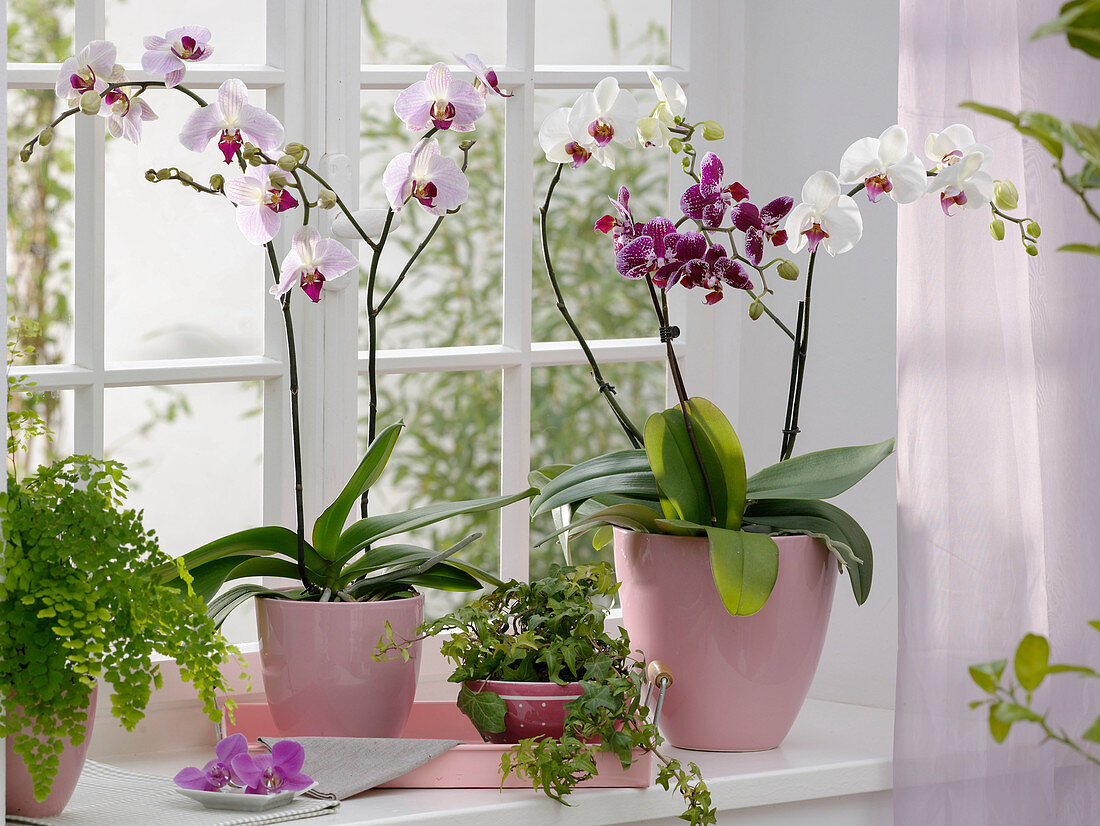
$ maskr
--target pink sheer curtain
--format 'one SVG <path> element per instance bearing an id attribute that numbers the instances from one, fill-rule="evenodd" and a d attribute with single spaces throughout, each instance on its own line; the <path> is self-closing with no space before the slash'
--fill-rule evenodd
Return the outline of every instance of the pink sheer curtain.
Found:
<path id="1" fill-rule="evenodd" d="M 1100 240 L 1100 229 L 1088 220 L 1074 195 L 1062 187 L 1047 155 L 1035 142 L 1022 141 L 1007 124 L 956 108 L 967 98 L 1015 110 L 1038 109 L 1091 124 L 1100 116 L 1100 63 L 1068 48 L 1063 37 L 1029 41 L 1031 31 L 1058 14 L 1059 3 L 1051 0 L 901 0 L 900 119 L 915 143 L 952 122 L 965 122 L 995 151 L 995 177 L 1010 177 L 1021 191 L 1021 210 L 1041 222 L 1041 256 L 1027 258 L 1008 224 L 1008 240 L 995 244 L 985 231 L 989 212 L 968 212 L 945 220 L 934 198 L 899 212 L 898 337 L 899 652 L 895 741 L 895 824 L 1049 824 L 1084 826 L 1100 823 L 1100 770 L 1019 724 L 1003 746 L 991 741 L 984 713 L 966 707 L 982 693 L 968 678 L 967 665 L 1011 655 L 1020 636 L 1031 631 L 1051 636 L 1054 661 L 1100 663 L 1100 636 L 1085 623 L 1100 616 L 1100 258 L 1053 251 L 1063 242 Z M 1052 719 L 1078 736 L 1100 711 L 1100 683 L 1061 675 L 1042 687 L 1039 706 L 1053 708 Z"/>

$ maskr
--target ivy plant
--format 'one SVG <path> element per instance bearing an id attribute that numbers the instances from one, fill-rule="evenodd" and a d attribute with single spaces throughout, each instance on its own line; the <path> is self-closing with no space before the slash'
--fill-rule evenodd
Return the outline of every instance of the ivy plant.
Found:
<path id="1" fill-rule="evenodd" d="M 596 758 L 599 753 L 614 753 L 625 769 L 633 763 L 637 749 L 654 754 L 660 765 L 656 781 L 666 789 L 675 789 L 685 800 L 684 820 L 692 824 L 716 824 L 716 812 L 696 763 L 687 767 L 659 752 L 662 740 L 643 700 L 647 663 L 634 657 L 625 628 L 612 636 L 605 627 L 606 614 L 618 588 L 612 567 L 604 563 L 592 566 L 552 567 L 550 576 L 528 583 L 509 581 L 449 615 L 422 625 L 418 631 L 427 636 L 450 632 L 440 650 L 455 665 L 450 681 L 463 683 L 458 700 L 459 707 L 482 733 L 504 731 L 505 701 L 487 689 L 475 693 L 464 684 L 468 681 L 497 680 L 532 682 L 579 683 L 584 693 L 568 705 L 563 736 L 524 739 L 503 755 L 501 765 L 503 779 L 513 773 L 528 778 L 536 789 L 563 803 L 574 787 L 597 774 Z M 405 649 L 391 638 L 380 641 L 381 657 L 392 648 Z"/>

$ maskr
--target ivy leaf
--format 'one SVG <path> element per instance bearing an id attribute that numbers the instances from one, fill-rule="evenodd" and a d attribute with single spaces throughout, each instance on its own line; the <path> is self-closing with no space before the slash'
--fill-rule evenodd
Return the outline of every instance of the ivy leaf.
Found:
<path id="1" fill-rule="evenodd" d="M 458 694 L 457 703 L 459 710 L 469 718 L 473 724 L 484 737 L 488 733 L 500 733 L 504 731 L 505 727 L 506 704 L 499 694 L 489 691 L 474 692 L 464 683 Z"/>

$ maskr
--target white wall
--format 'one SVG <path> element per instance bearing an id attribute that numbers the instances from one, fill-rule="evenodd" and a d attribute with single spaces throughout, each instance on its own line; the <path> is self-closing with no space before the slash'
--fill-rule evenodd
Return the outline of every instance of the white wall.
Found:
<path id="1" fill-rule="evenodd" d="M 821 168 L 836 172 L 842 152 L 857 138 L 878 135 L 897 120 L 898 4 L 884 0 L 773 0 L 766 2 L 741 3 L 743 31 L 729 36 L 743 42 L 743 102 L 742 163 L 738 177 L 759 204 L 783 193 L 798 197 L 804 179 Z M 895 434 L 896 205 L 884 199 L 872 206 L 860 195 L 865 237 L 853 251 L 834 260 L 822 254 L 815 272 L 810 346 L 796 452 L 879 441 Z M 857 608 L 846 575 L 839 579 L 832 619 L 812 697 L 889 707 L 893 705 L 897 639 L 896 492 L 892 457 L 854 490 L 836 501 L 865 526 L 875 550 L 874 582 L 868 602 Z M 746 319 L 740 326 L 739 413 L 737 420 L 750 471 L 777 461 L 791 354 L 787 338 L 765 319 L 752 323 Z M 804 274 L 796 284 L 779 281 L 772 304 L 793 329 L 796 303 L 805 287 Z"/>

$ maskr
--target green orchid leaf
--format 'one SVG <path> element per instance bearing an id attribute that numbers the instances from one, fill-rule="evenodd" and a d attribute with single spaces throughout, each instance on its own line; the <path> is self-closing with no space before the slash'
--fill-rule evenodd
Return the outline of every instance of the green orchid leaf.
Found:
<path id="1" fill-rule="evenodd" d="M 479 590 L 483 587 L 483 583 L 473 576 L 447 562 L 442 562 L 437 564 L 430 570 L 420 574 L 415 574 L 403 577 L 399 581 L 404 584 L 444 591 L 459 592 L 466 592 Z"/>
<path id="2" fill-rule="evenodd" d="M 188 571 L 192 579 L 192 587 L 195 593 L 207 603 L 212 600 L 229 576 L 232 570 L 248 559 L 257 558 L 265 559 L 271 557 L 251 557 L 243 555 L 234 555 L 212 560 Z M 165 583 L 181 591 L 185 590 L 183 579 L 177 578 Z"/>
<path id="3" fill-rule="evenodd" d="M 225 581 L 249 577 L 283 577 L 297 580 L 299 576 L 297 564 L 289 560 L 273 557 L 251 557 L 239 562 L 225 577 Z M 314 571 L 307 571 L 312 582 L 324 587 L 322 572 Z"/>
<path id="4" fill-rule="evenodd" d="M 693 536 L 700 537 L 706 535 L 706 526 L 693 523 L 684 520 L 668 519 L 657 519 L 656 526 L 662 534 L 677 536 Z"/>
<path id="5" fill-rule="evenodd" d="M 788 517 L 784 518 L 774 518 L 778 521 L 789 521 L 796 522 L 799 526 L 784 530 L 781 525 L 772 525 L 772 535 L 792 536 L 799 535 L 821 540 L 835 557 L 840 564 L 845 567 L 859 565 L 860 561 L 846 542 L 846 537 L 834 523 L 828 520 L 811 517 Z"/>
<path id="6" fill-rule="evenodd" d="M 739 530 L 746 502 L 747 483 L 743 448 L 733 426 L 719 408 L 707 399 L 697 397 L 689 399 L 687 404 L 698 442 L 714 491 L 719 526 Z"/>
<path id="7" fill-rule="evenodd" d="M 263 556 L 278 554 L 293 561 L 297 561 L 297 536 L 294 531 L 280 526 L 268 526 L 244 530 L 215 540 L 183 556 L 182 561 L 192 573 L 214 561 L 232 557 Z M 305 560 L 307 570 L 320 571 L 325 569 L 326 561 L 321 558 L 307 541 Z M 156 570 L 162 581 L 169 582 L 178 576 L 178 569 L 174 563 Z M 219 568 L 209 568 L 208 573 L 212 575 Z M 232 569 L 224 566 L 225 573 Z M 204 581 L 204 589 L 210 585 Z M 214 590 L 221 586 L 219 582 Z"/>
<path id="8" fill-rule="evenodd" d="M 543 486 L 535 485 L 541 489 L 531 502 L 532 517 L 548 511 L 561 504 L 572 504 L 600 494 L 625 494 L 655 501 L 658 495 L 656 486 L 645 451 L 637 449 L 614 452 L 596 457 L 564 470 Z M 617 483 L 621 476 L 627 477 L 626 489 L 620 489 Z M 573 489 L 580 485 L 584 486 L 579 492 Z"/>
<path id="9" fill-rule="evenodd" d="M 358 521 L 346 529 L 338 541 L 336 561 L 341 565 L 362 549 L 380 539 L 420 528 L 457 516 L 494 510 L 529 497 L 537 491 L 533 487 L 516 494 L 455 502 L 438 503 L 397 513 L 374 516 Z"/>
<path id="10" fill-rule="evenodd" d="M 506 704 L 501 696 L 491 691 L 473 692 L 464 683 L 459 692 L 457 703 L 459 710 L 469 718 L 475 727 L 483 735 L 493 733 L 502 733 L 505 729 Z"/>
<path id="11" fill-rule="evenodd" d="M 1057 248 L 1057 252 L 1070 252 L 1096 255 L 1100 256 L 1100 245 L 1091 245 L 1083 243 L 1068 243 Z"/>
<path id="12" fill-rule="evenodd" d="M 592 545 L 595 550 L 601 550 L 605 547 L 613 542 L 614 534 L 614 527 L 610 525 L 603 525 L 596 530 L 593 534 L 592 541 Z"/>
<path id="13" fill-rule="evenodd" d="M 1072 0 L 1062 6 L 1058 17 L 1040 26 L 1032 35 L 1033 39 L 1060 33 L 1065 34 L 1069 45 L 1086 53 L 1095 58 L 1100 58 L 1100 0 Z"/>
<path id="14" fill-rule="evenodd" d="M 551 482 L 567 470 L 574 466 L 567 464 L 552 464 L 530 471 L 528 475 L 528 481 L 529 485 L 541 491 Z"/>
<path id="15" fill-rule="evenodd" d="M 535 542 L 536 547 L 546 544 L 567 531 L 574 535 L 580 535 L 595 527 L 602 525 L 612 525 L 629 530 L 652 533 L 657 532 L 656 520 L 661 515 L 647 505 L 618 505 L 602 509 L 586 519 L 578 520 L 559 529 L 550 535 Z"/>
<path id="16" fill-rule="evenodd" d="M 234 587 L 214 598 L 208 607 L 208 613 L 215 623 L 216 627 L 220 627 L 236 607 L 254 596 L 263 596 L 280 599 L 299 599 L 304 593 L 304 589 L 289 591 L 279 591 L 257 584 L 245 583 Z"/>
<path id="17" fill-rule="evenodd" d="M 1012 123 L 1015 127 L 1019 122 L 1019 117 L 1016 113 L 1000 108 L 986 105 L 971 101 L 966 101 L 958 105 L 961 108 L 967 109 Z"/>
<path id="18" fill-rule="evenodd" d="M 871 543 L 865 532 L 855 519 L 838 507 L 830 503 L 808 499 L 764 499 L 750 502 L 746 510 L 745 519 L 747 525 L 766 526 L 771 530 L 790 533 L 825 533 L 832 542 L 845 545 L 859 562 L 854 565 L 847 565 L 847 571 L 857 603 L 861 605 L 868 599 L 873 575 L 873 556 Z"/>
<path id="19" fill-rule="evenodd" d="M 370 445 L 359 465 L 337 497 L 314 523 L 313 543 L 319 554 L 327 560 L 335 560 L 337 553 L 336 546 L 351 510 L 360 498 L 381 475 L 393 451 L 404 425 L 400 422 L 386 427 Z"/>
<path id="20" fill-rule="evenodd" d="M 972 665 L 969 668 L 969 672 L 974 682 L 984 691 L 990 694 L 994 694 L 1001 677 L 1007 664 L 1007 660 L 1001 660 Z"/>
<path id="21" fill-rule="evenodd" d="M 439 550 L 408 544 L 400 544 L 373 547 L 366 553 L 340 570 L 339 579 L 345 584 L 372 572 L 395 567 L 406 567 L 419 564 L 437 554 Z"/>
<path id="22" fill-rule="evenodd" d="M 465 537 L 456 544 L 425 559 L 403 566 L 399 566 L 373 577 L 361 579 L 350 585 L 346 590 L 355 597 L 360 597 L 381 585 L 407 582 L 411 578 L 427 573 L 440 563 L 482 536 L 481 532 L 476 532 Z"/>
<path id="23" fill-rule="evenodd" d="M 835 448 L 804 454 L 762 469 L 747 480 L 747 495 L 750 500 L 769 499 L 829 499 L 850 489 L 893 452 L 895 441 L 891 438 L 876 444 Z"/>
<path id="24" fill-rule="evenodd" d="M 449 566 L 464 572 L 477 579 L 480 583 L 494 587 L 499 587 L 505 584 L 504 581 L 492 573 L 464 561 L 451 558 L 445 563 Z"/>
<path id="25" fill-rule="evenodd" d="M 1027 691 L 1034 691 L 1044 680 L 1048 670 L 1050 649 L 1047 639 L 1042 636 L 1028 633 L 1020 642 L 1014 660 L 1014 670 L 1020 686 Z"/>
<path id="26" fill-rule="evenodd" d="M 778 547 L 770 536 L 710 527 L 706 529 L 710 544 L 711 567 L 715 585 L 726 609 L 731 615 L 744 616 L 758 612 L 766 602 L 774 587 L 778 572 Z"/>

